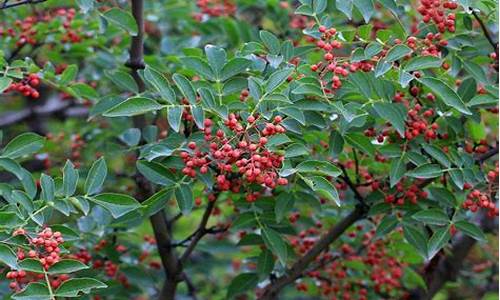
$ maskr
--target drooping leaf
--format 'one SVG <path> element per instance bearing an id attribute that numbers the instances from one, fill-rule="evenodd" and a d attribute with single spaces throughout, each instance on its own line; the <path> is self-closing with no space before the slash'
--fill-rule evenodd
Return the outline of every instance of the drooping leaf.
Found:
<path id="1" fill-rule="evenodd" d="M 103 207 L 109 211 L 114 218 L 118 218 L 124 215 L 141 207 L 141 204 L 136 200 L 130 196 L 122 194 L 110 193 L 103 193 L 88 199 Z"/>
<path id="2" fill-rule="evenodd" d="M 163 105 L 159 104 L 155 100 L 148 98 L 138 96 L 140 97 L 135 97 L 129 98 L 113 107 L 104 113 L 103 115 L 107 117 L 119 117 L 140 115 L 145 113 L 159 110 L 163 108 Z"/>
<path id="3" fill-rule="evenodd" d="M 107 175 L 107 168 L 105 159 L 102 157 L 95 161 L 92 165 L 91 169 L 90 169 L 85 182 L 84 189 L 86 195 L 92 195 L 98 192 L 102 186 L 104 182 Z"/>

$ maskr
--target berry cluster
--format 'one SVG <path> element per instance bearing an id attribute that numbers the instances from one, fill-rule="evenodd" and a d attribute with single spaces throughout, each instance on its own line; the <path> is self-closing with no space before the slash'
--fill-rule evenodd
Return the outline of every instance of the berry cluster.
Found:
<path id="1" fill-rule="evenodd" d="M 458 7 L 457 3 L 453 1 L 431 0 L 420 0 L 420 5 L 417 10 L 423 17 L 423 22 L 428 23 L 432 20 L 437 27 L 439 32 L 443 33 L 447 30 L 450 32 L 455 32 L 455 13 L 448 13 L 446 16 L 446 9 L 450 10 L 454 10 Z"/>
<path id="2" fill-rule="evenodd" d="M 492 218 L 499 215 L 499 210 L 496 206 L 494 202 L 487 194 L 476 189 L 475 189 L 467 195 L 467 199 L 463 202 L 462 206 L 465 210 L 469 210 L 472 212 L 477 212 L 480 208 L 484 208 L 487 212 L 487 216 Z M 493 172 L 496 178 L 498 174 Z"/>
<path id="3" fill-rule="evenodd" d="M 361 234 L 361 249 L 355 249 L 348 243 L 343 243 L 339 249 L 342 259 L 338 259 L 330 252 L 325 252 L 315 259 L 320 268 L 307 272 L 306 276 L 314 280 L 323 295 L 336 299 L 358 299 L 365 300 L 369 298 L 369 293 L 376 293 L 380 296 L 395 293 L 402 297 L 406 296 L 398 291 L 401 286 L 401 281 L 405 265 L 395 257 L 390 255 L 387 247 L 388 241 L 380 239 L 374 240 L 375 233 L 374 229 L 364 232 L 362 225 L 357 225 L 354 231 L 348 233 L 348 237 L 355 242 Z M 300 253 L 306 253 L 316 242 L 321 235 L 322 224 L 318 221 L 315 226 L 299 233 L 298 237 L 291 240 L 292 246 Z M 297 290 L 306 292 L 309 288 L 306 280 L 302 280 L 296 284 Z M 361 271 L 349 267 L 353 262 L 359 262 L 366 267 Z M 355 276 L 349 276 L 362 271 L 364 277 L 369 278 L 369 282 L 361 281 Z"/>
<path id="4" fill-rule="evenodd" d="M 61 259 L 60 254 L 61 249 L 59 247 L 64 241 L 62 235 L 59 231 L 53 232 L 50 228 L 46 228 L 38 233 L 35 238 L 28 238 L 32 249 L 26 252 L 24 249 L 19 248 L 17 254 L 18 260 L 23 260 L 27 258 L 35 259 L 39 260 L 45 270 L 47 270 Z M 18 291 L 31 282 L 35 282 L 45 279 L 44 274 L 39 274 L 22 270 L 12 270 L 5 275 L 7 279 L 12 280 L 9 286 L 13 290 Z M 63 274 L 56 276 L 50 276 L 49 278 L 52 288 L 60 287 L 61 283 L 69 279 L 69 275 L 65 274 Z M 17 229 L 12 235 L 26 235 L 26 231 L 23 229 Z"/>
<path id="5" fill-rule="evenodd" d="M 311 70 L 314 72 L 318 72 L 321 80 L 329 73 L 333 73 L 331 89 L 329 87 L 324 89 L 326 93 L 332 93 L 333 90 L 339 89 L 342 85 L 342 83 L 339 76 L 346 77 L 349 73 L 348 69 L 349 65 L 347 62 L 342 64 L 337 60 L 333 52 L 334 49 L 338 49 L 342 47 L 342 43 L 336 39 L 337 35 L 336 34 L 337 32 L 335 28 L 327 28 L 324 26 L 319 26 L 318 30 L 321 34 L 321 38 L 316 43 L 317 47 L 323 50 L 323 60 L 311 66 Z M 326 86 L 327 82 L 324 82 L 324 86 Z"/>
<path id="6" fill-rule="evenodd" d="M 428 193 L 422 190 L 418 185 L 414 183 L 407 187 L 404 185 L 404 181 L 401 181 L 396 184 L 396 190 L 395 194 L 387 194 L 385 197 L 385 203 L 392 203 L 398 205 L 404 205 L 406 201 L 408 201 L 413 204 L 417 203 L 419 198 L 424 199 L 428 198 Z"/>
<path id="7" fill-rule="evenodd" d="M 81 41 L 82 39 L 81 35 L 75 30 L 71 28 L 76 12 L 75 8 L 59 8 L 52 11 L 44 11 L 43 13 L 27 17 L 22 20 L 18 20 L 14 23 L 15 27 L 4 29 L 4 27 L 0 26 L 0 36 L 8 36 L 16 40 L 16 46 L 21 47 L 27 44 L 34 45 L 40 42 L 38 32 L 36 28 L 37 23 L 47 23 L 58 17 L 62 19 L 63 34 L 61 38 L 61 42 L 69 42 L 76 43 Z M 43 35 L 44 38 L 47 35 Z"/>
<path id="8" fill-rule="evenodd" d="M 209 17 L 231 16 L 235 14 L 237 8 L 235 3 L 231 0 L 197 0 L 196 3 L 201 12 L 194 15 L 194 18 L 198 21 L 202 21 L 204 16 L 205 15 Z"/>
<path id="9" fill-rule="evenodd" d="M 205 141 L 209 142 L 208 151 L 204 151 L 204 147 L 191 142 L 187 145 L 191 152 L 185 151 L 180 154 L 186 166 L 181 170 L 186 176 L 196 177 L 196 168 L 201 174 L 205 174 L 212 168 L 218 173 L 216 180 L 219 190 L 231 190 L 237 193 L 243 183 L 256 183 L 273 189 L 278 185 L 287 185 L 287 180 L 278 176 L 277 169 L 281 167 L 284 158 L 281 154 L 275 153 L 266 148 L 269 136 L 285 132 L 285 128 L 279 124 L 282 120 L 281 116 L 276 116 L 272 122 L 257 122 L 257 118 L 253 116 L 248 117 L 245 124 L 241 122 L 241 118 L 232 113 L 224 123 L 226 127 L 234 133 L 234 137 L 228 138 L 222 129 L 217 130 L 215 136 L 212 136 L 212 120 L 206 118 L 204 125 Z M 251 193 L 246 196 L 248 201 L 255 201 L 260 193 Z M 248 135 L 253 129 L 255 136 Z"/>
<path id="10" fill-rule="evenodd" d="M 34 73 L 30 74 L 28 74 L 20 81 L 11 83 L 10 86 L 3 92 L 5 93 L 13 91 L 16 91 L 27 97 L 30 97 L 35 99 L 39 98 L 40 94 L 36 88 L 40 85 L 40 79 L 38 75 Z"/>
<path id="11" fill-rule="evenodd" d="M 76 168 L 79 168 L 81 163 L 79 161 L 81 157 L 81 151 L 85 145 L 85 141 L 83 139 L 80 134 L 76 134 L 71 137 L 71 154 L 70 158 L 73 162 Z"/>

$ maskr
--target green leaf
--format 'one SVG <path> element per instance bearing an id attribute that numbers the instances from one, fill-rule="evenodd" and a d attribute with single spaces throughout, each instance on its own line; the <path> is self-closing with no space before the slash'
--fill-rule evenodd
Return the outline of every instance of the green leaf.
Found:
<path id="1" fill-rule="evenodd" d="M 387 62 L 393 62 L 411 53 L 413 51 L 408 46 L 401 44 L 399 44 L 394 46 L 390 49 L 388 51 L 385 58 Z"/>
<path id="2" fill-rule="evenodd" d="M 305 94 L 306 95 L 313 95 L 319 97 L 324 97 L 323 91 L 319 85 L 320 84 L 304 83 L 300 83 L 292 92 L 292 94 L 299 95 Z"/>
<path id="3" fill-rule="evenodd" d="M 456 201 L 455 198 L 454 194 L 449 191 L 448 189 L 440 187 L 433 187 L 429 188 L 430 198 L 440 203 L 440 204 L 444 204 L 451 207 L 455 206 Z"/>
<path id="4" fill-rule="evenodd" d="M 127 128 L 121 135 L 120 133 L 119 139 L 129 146 L 132 147 L 137 146 L 140 141 L 141 137 L 141 130 L 137 128 Z"/>
<path id="5" fill-rule="evenodd" d="M 450 168 L 451 164 L 451 163 L 444 151 L 434 145 L 424 144 L 422 146 L 425 151 L 426 152 L 432 157 L 435 159 L 446 168 Z"/>
<path id="6" fill-rule="evenodd" d="M 368 44 L 364 50 L 364 54 L 366 59 L 370 59 L 374 56 L 381 52 L 383 50 L 383 46 L 380 43 L 376 42 L 372 42 Z"/>
<path id="7" fill-rule="evenodd" d="M 204 106 L 210 109 L 214 109 L 218 106 L 217 105 L 215 101 L 215 98 L 211 90 L 207 88 L 200 88 L 198 91 L 200 95 L 201 99 L 202 102 Z"/>
<path id="8" fill-rule="evenodd" d="M 175 132 L 179 132 L 180 130 L 181 121 L 182 119 L 183 107 L 179 106 L 176 106 L 172 107 L 168 107 L 168 112 L 167 114 L 168 118 L 168 122 L 170 126 Z"/>
<path id="9" fill-rule="evenodd" d="M 209 80 L 214 81 L 216 80 L 216 76 L 214 72 L 207 62 L 206 62 L 202 59 L 200 57 L 196 57 L 192 56 L 193 57 L 183 57 L 181 60 L 184 65 L 190 69 L 195 70 L 196 70 L 196 73 Z"/>
<path id="10" fill-rule="evenodd" d="M 394 158 L 391 162 L 390 169 L 390 186 L 391 188 L 395 186 L 401 179 L 405 174 L 406 170 L 406 166 L 404 162 L 404 155 L 403 155 L 398 159 Z"/>
<path id="11" fill-rule="evenodd" d="M 418 212 L 411 216 L 413 218 L 421 222 L 432 225 L 444 225 L 450 223 L 449 217 L 440 209 L 435 208 L 424 210 Z"/>
<path id="12" fill-rule="evenodd" d="M 362 15 L 365 22 L 367 24 L 370 20 L 375 11 L 373 0 L 353 0 L 354 5 L 359 11 Z"/>
<path id="13" fill-rule="evenodd" d="M 256 287 L 259 281 L 259 276 L 255 273 L 242 273 L 235 277 L 231 282 L 228 288 L 226 297 L 229 299 L 233 298 L 238 295 L 243 293 Z"/>
<path id="14" fill-rule="evenodd" d="M 380 237 L 386 235 L 396 228 L 399 222 L 396 216 L 392 215 L 386 215 L 381 221 L 377 227 L 376 231 L 376 235 Z"/>
<path id="15" fill-rule="evenodd" d="M 149 217 L 162 210 L 166 208 L 167 202 L 171 199 L 173 192 L 173 186 L 167 186 L 147 199 L 146 201 L 142 202 L 144 208 L 144 217 Z"/>
<path id="16" fill-rule="evenodd" d="M 277 196 L 274 208 L 274 209 L 276 217 L 276 223 L 280 223 L 287 214 L 293 209 L 295 201 L 295 199 L 293 195 L 288 193 L 281 193 Z"/>
<path id="17" fill-rule="evenodd" d="M 175 184 L 176 180 L 172 173 L 168 168 L 161 164 L 156 162 L 149 162 L 144 160 L 140 160 L 136 162 L 137 170 L 149 180 L 153 183 L 161 185 L 167 186 Z"/>
<path id="18" fill-rule="evenodd" d="M 275 71 L 275 72 L 271 74 L 266 82 L 265 92 L 268 94 L 272 92 L 277 88 L 292 74 L 293 70 L 293 68 L 285 68 L 283 69 L 279 69 Z"/>
<path id="19" fill-rule="evenodd" d="M 434 257 L 448 242 L 450 240 L 451 236 L 449 232 L 449 226 L 445 226 L 445 227 L 437 229 L 429 240 L 427 246 L 428 244 L 428 255 L 429 255 L 428 259 L 430 259 Z"/>
<path id="20" fill-rule="evenodd" d="M 54 201 L 55 193 L 55 184 L 53 179 L 49 176 L 43 173 L 42 172 L 40 181 L 41 189 L 41 199 L 47 201 Z"/>
<path id="21" fill-rule="evenodd" d="M 352 19 L 352 12 L 353 4 L 353 0 L 336 0 L 336 2 L 335 4 L 336 8 L 346 15 L 349 19 Z"/>
<path id="22" fill-rule="evenodd" d="M 464 67 L 467 71 L 470 74 L 479 82 L 483 84 L 488 84 L 488 80 L 485 71 L 477 64 L 468 60 L 464 60 L 463 63 Z"/>
<path id="23" fill-rule="evenodd" d="M 161 73 L 147 65 L 144 71 L 144 76 L 148 83 L 150 83 L 156 90 L 156 91 L 160 93 L 161 97 L 167 101 L 172 104 L 176 103 L 176 96 L 174 91 L 170 85 L 167 80 Z"/>
<path id="24" fill-rule="evenodd" d="M 273 34 L 269 31 L 261 30 L 259 34 L 262 41 L 269 51 L 269 53 L 274 55 L 278 55 L 280 51 L 280 42 L 278 38 Z"/>
<path id="25" fill-rule="evenodd" d="M 115 84 L 122 89 L 128 91 L 135 93 L 138 93 L 139 88 L 133 77 L 128 73 L 118 70 L 116 70 L 111 72 L 109 71 L 105 71 L 106 77 L 107 77 Z"/>
<path id="26" fill-rule="evenodd" d="M 107 111 L 103 115 L 107 117 L 115 117 L 132 116 L 144 114 L 148 112 L 155 111 L 159 110 L 163 108 L 163 106 L 152 99 L 144 97 L 132 97 L 118 104 Z"/>
<path id="27" fill-rule="evenodd" d="M 138 33 L 138 27 L 136 22 L 133 16 L 129 13 L 121 9 L 114 7 L 104 12 L 103 17 L 112 23 L 123 29 L 133 36 L 136 36 Z"/>
<path id="28" fill-rule="evenodd" d="M 7 171 L 15 175 L 21 182 L 24 188 L 30 199 L 34 198 L 37 192 L 37 188 L 36 187 L 35 182 L 30 172 L 23 168 L 15 161 L 9 158 L 0 158 L 0 167 Z"/>
<path id="29" fill-rule="evenodd" d="M 23 290 L 13 295 L 12 294 L 12 299 L 19 300 L 52 300 L 48 288 L 46 284 L 32 282 L 27 285 Z"/>
<path id="30" fill-rule="evenodd" d="M 426 164 L 419 166 L 414 169 L 407 172 L 406 175 L 410 177 L 419 178 L 423 179 L 439 177 L 442 173 L 443 172 L 439 166 L 440 165 L 434 164 Z"/>
<path id="31" fill-rule="evenodd" d="M 22 184 L 24 189 L 30 198 L 30 200 L 34 198 L 37 192 L 35 181 L 31 175 L 32 174 L 22 167 L 15 161 L 9 158 L 0 158 L 0 167 L 8 172 L 13 173 L 16 178 L 20 180 Z"/>
<path id="32" fill-rule="evenodd" d="M 192 105 L 191 108 L 191 112 L 193 116 L 195 123 L 199 129 L 203 129 L 205 128 L 204 124 L 205 116 L 205 112 L 201 106 Z"/>
<path id="33" fill-rule="evenodd" d="M 272 252 L 266 249 L 263 249 L 260 254 L 257 261 L 257 271 L 261 279 L 262 278 L 266 278 L 272 271 L 274 267 L 275 261 L 274 263 L 274 258 Z"/>
<path id="34" fill-rule="evenodd" d="M 299 109 L 295 107 L 283 107 L 279 108 L 279 111 L 287 116 L 292 118 L 299 122 L 301 125 L 305 125 L 306 119 L 305 121 L 305 117 L 302 111 Z"/>
<path id="35" fill-rule="evenodd" d="M 0 244 L 0 262 L 8 266 L 12 269 L 16 269 L 18 268 L 17 259 L 17 255 L 7 246 L 3 244 Z"/>
<path id="36" fill-rule="evenodd" d="M 326 176 L 337 177 L 341 175 L 342 171 L 338 167 L 327 161 L 309 160 L 299 163 L 296 167 L 297 171 L 299 172 L 317 175 L 322 175 Z"/>
<path id="37" fill-rule="evenodd" d="M 485 235 L 481 229 L 476 225 L 472 223 L 462 220 L 463 221 L 458 221 L 454 223 L 457 229 L 461 231 L 465 234 L 479 241 L 485 241 L 487 240 Z"/>
<path id="38" fill-rule="evenodd" d="M 492 95 L 486 94 L 475 95 L 468 103 L 468 106 L 494 106 L 498 105 L 498 96 L 496 97 Z"/>
<path id="39" fill-rule="evenodd" d="M 378 114 L 384 119 L 390 122 L 392 125 L 398 132 L 401 136 L 405 136 L 405 122 L 407 113 L 405 108 L 402 104 L 396 103 L 387 103 L 377 102 L 373 104 L 373 107 Z"/>
<path id="40" fill-rule="evenodd" d="M 422 70 L 432 68 L 439 68 L 442 64 L 442 62 L 440 58 L 433 56 L 418 56 L 409 60 L 403 68 L 406 72 L 409 72 L 418 70 Z"/>
<path id="41" fill-rule="evenodd" d="M 9 87 L 12 82 L 12 79 L 4 76 L 5 77 L 0 77 L 0 93 L 2 93 Z"/>
<path id="42" fill-rule="evenodd" d="M 426 239 L 425 235 L 416 227 L 414 225 L 404 224 L 403 226 L 403 230 L 404 236 L 407 242 L 417 249 L 420 254 L 425 258 L 427 257 L 428 253 Z"/>
<path id="43" fill-rule="evenodd" d="M 312 3 L 311 4 L 315 14 L 318 15 L 320 14 L 326 9 L 327 5 L 327 0 L 314 0 L 310 2 Z"/>
<path id="44" fill-rule="evenodd" d="M 13 159 L 19 158 L 26 155 L 30 155 L 36 152 L 41 149 L 44 145 L 44 138 L 34 133 L 29 132 L 19 135 L 13 139 L 4 147 L 3 152 L 1 156 Z"/>
<path id="45" fill-rule="evenodd" d="M 215 72 L 217 78 L 220 78 L 220 74 L 223 67 L 226 63 L 227 61 L 227 57 L 226 53 L 224 49 L 220 47 L 212 45 L 206 45 L 205 47 L 205 51 L 209 64 L 211 67 Z"/>
<path id="46" fill-rule="evenodd" d="M 310 186 L 312 190 L 320 194 L 321 196 L 333 201 L 338 205 L 336 206 L 340 206 L 340 199 L 337 191 L 335 187 L 331 182 L 324 178 L 319 176 L 315 176 L 311 177 L 303 178 L 306 183 Z"/>
<path id="47" fill-rule="evenodd" d="M 273 253 L 277 255 L 280 262 L 282 266 L 286 266 L 286 263 L 288 255 L 287 251 L 287 246 L 285 242 L 283 237 L 277 232 L 267 227 L 263 227 L 261 233 L 263 238 L 266 245 Z"/>
<path id="48" fill-rule="evenodd" d="M 288 146 L 285 151 L 285 158 L 290 158 L 305 155 L 309 154 L 309 152 L 307 148 L 302 144 L 298 143 L 293 143 Z"/>
<path id="49" fill-rule="evenodd" d="M 194 201 L 193 194 L 191 187 L 189 184 L 179 184 L 181 185 L 177 186 L 174 192 L 175 196 L 178 206 L 182 213 L 182 214 L 186 215 L 190 213 L 194 205 Z"/>
<path id="50" fill-rule="evenodd" d="M 73 195 L 75 193 L 79 176 L 78 170 L 75 169 L 73 163 L 69 160 L 67 160 L 63 169 L 63 192 L 64 196 L 68 197 Z"/>
<path id="51" fill-rule="evenodd" d="M 38 259 L 28 258 L 18 262 L 19 268 L 26 271 L 37 273 L 44 273 L 44 269 L 41 263 Z"/>
<path id="52" fill-rule="evenodd" d="M 238 215 L 234 220 L 231 225 L 231 229 L 232 231 L 236 231 L 249 228 L 254 227 L 258 225 L 257 221 L 253 212 L 246 212 Z"/>
<path id="53" fill-rule="evenodd" d="M 59 85 L 65 85 L 75 80 L 76 76 L 78 72 L 78 66 L 74 64 L 72 64 L 67 67 L 60 76 L 60 78 L 58 82 Z"/>
<path id="54" fill-rule="evenodd" d="M 408 267 L 404 269 L 403 279 L 404 285 L 407 289 L 412 290 L 416 289 L 418 287 L 423 288 L 421 289 L 427 290 L 427 286 L 424 279 L 423 279 L 421 275 L 420 275 L 411 268 L 409 267 Z"/>
<path id="55" fill-rule="evenodd" d="M 99 96 L 95 89 L 88 85 L 89 84 L 81 83 L 75 83 L 70 86 L 70 88 L 76 95 L 78 97 L 82 99 L 97 99 Z"/>
<path id="56" fill-rule="evenodd" d="M 189 102 L 191 104 L 196 104 L 196 94 L 194 89 L 190 81 L 184 76 L 176 73 L 172 77 L 172 78 L 183 95 Z"/>
<path id="57" fill-rule="evenodd" d="M 92 195 L 98 192 L 105 180 L 107 175 L 107 168 L 106 163 L 104 157 L 102 157 L 93 163 L 93 164 L 88 174 L 85 182 L 84 189 L 86 195 Z"/>
<path id="58" fill-rule="evenodd" d="M 94 289 L 99 289 L 106 288 L 107 285 L 95 279 L 91 278 L 72 278 L 62 283 L 60 287 L 55 291 L 55 296 L 60 297 L 80 297 L 81 294 L 88 294 Z"/>
<path id="59" fill-rule="evenodd" d="M 438 79 L 430 77 L 418 78 L 421 83 L 427 87 L 434 93 L 443 100 L 445 104 L 456 109 L 462 113 L 468 115 L 472 114 L 460 97 L 454 90 L 442 81 Z"/>
<path id="60" fill-rule="evenodd" d="M 132 197 L 127 195 L 122 194 L 110 193 L 103 193 L 88 199 L 108 210 L 115 219 L 120 217 L 124 215 L 141 207 L 140 203 Z"/>
<path id="61" fill-rule="evenodd" d="M 375 148 L 373 144 L 371 143 L 370 139 L 365 136 L 364 134 L 360 133 L 349 133 L 344 136 L 345 141 L 353 147 L 371 156 L 374 156 L 375 152 Z"/>
<path id="62" fill-rule="evenodd" d="M 252 62 L 250 60 L 243 58 L 234 58 L 230 60 L 223 66 L 223 67 L 221 71 L 220 78 L 221 81 L 225 81 L 230 78 L 245 71 L 250 66 Z"/>
<path id="63" fill-rule="evenodd" d="M 64 274 L 73 273 L 81 270 L 88 269 L 89 267 L 78 260 L 68 259 L 64 259 L 59 261 L 50 267 L 48 271 L 48 274 Z"/>

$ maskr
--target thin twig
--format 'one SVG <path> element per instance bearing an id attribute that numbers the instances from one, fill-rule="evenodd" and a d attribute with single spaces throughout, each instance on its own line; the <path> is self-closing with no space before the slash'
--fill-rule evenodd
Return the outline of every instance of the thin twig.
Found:
<path id="1" fill-rule="evenodd" d="M 479 16 L 474 10 L 473 8 L 469 7 L 469 8 L 472 12 L 472 14 L 480 25 L 485 36 L 488 41 L 493 48 L 495 52 L 498 52 L 498 46 L 493 40 L 486 26 Z"/>

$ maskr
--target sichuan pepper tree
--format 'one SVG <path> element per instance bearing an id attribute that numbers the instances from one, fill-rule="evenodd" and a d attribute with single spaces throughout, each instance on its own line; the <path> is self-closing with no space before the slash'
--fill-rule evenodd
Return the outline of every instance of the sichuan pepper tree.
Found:
<path id="1" fill-rule="evenodd" d="M 0 155 L 0 257 L 2 276 L 0 294 L 7 299 L 197 299 L 251 298 L 266 299 L 430 299 L 434 298 L 497 299 L 498 223 L 498 40 L 497 3 L 490 1 L 303 0 L 299 2 L 210 0 L 188 1 L 77 1 L 4 1 L 0 6 L 0 76 L 2 145 Z"/>

